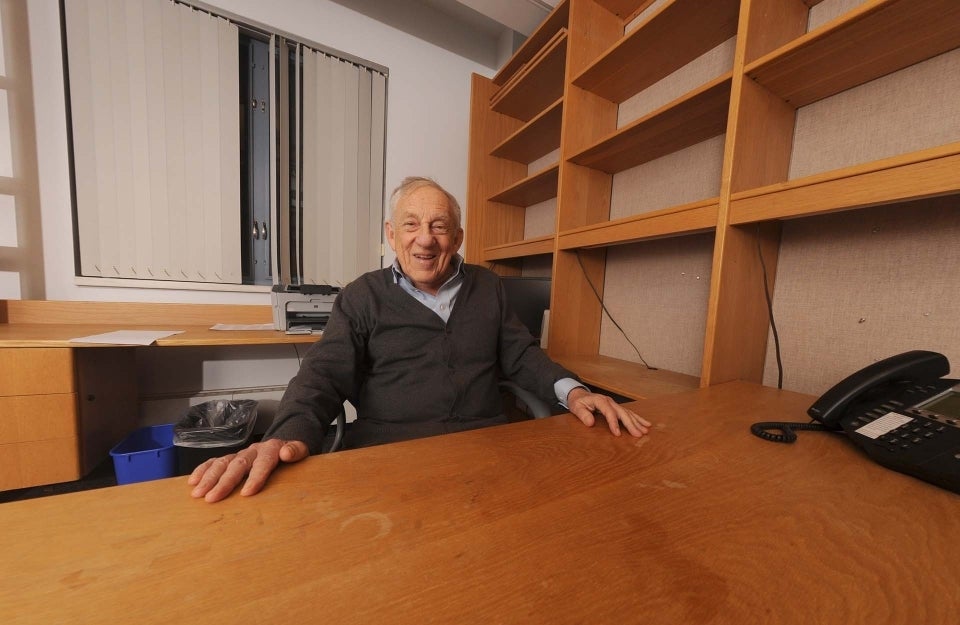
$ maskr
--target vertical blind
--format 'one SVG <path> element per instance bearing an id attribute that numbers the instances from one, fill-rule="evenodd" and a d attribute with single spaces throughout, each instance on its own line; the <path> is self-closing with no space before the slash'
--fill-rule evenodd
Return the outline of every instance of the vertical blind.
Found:
<path id="1" fill-rule="evenodd" d="M 68 56 L 79 255 L 81 275 L 166 280 L 240 283 L 241 277 L 239 204 L 240 200 L 238 28 L 228 21 L 166 0 L 72 0 L 64 3 Z"/>
<path id="2" fill-rule="evenodd" d="M 79 272 L 84 276 L 240 284 L 244 281 L 242 237 L 250 230 L 241 224 L 242 129 L 240 45 L 244 36 L 236 22 L 171 0 L 70 0 L 64 3 L 74 173 Z M 273 129 L 281 127 L 294 147 L 292 169 L 294 195 L 273 193 L 275 200 L 294 204 L 270 207 L 271 219 L 283 221 L 279 230 L 290 235 L 274 239 L 273 258 L 289 259 L 294 250 L 294 266 L 281 274 L 296 283 L 342 285 L 380 264 L 385 140 L 386 74 L 299 43 L 295 44 L 295 91 L 291 120 L 286 106 L 273 107 Z M 277 71 L 276 36 L 271 36 L 271 77 Z M 277 169 L 271 169 L 277 190 L 290 188 L 291 180 L 278 180 Z M 268 147 L 271 165 L 277 162 L 275 134 Z"/>
<path id="3" fill-rule="evenodd" d="M 380 234 L 382 226 L 386 80 L 383 74 L 304 46 L 298 46 L 302 69 L 297 78 L 300 106 L 299 117 L 302 121 L 300 160 L 295 169 L 302 200 L 301 220 L 297 227 L 297 235 L 302 244 L 302 283 L 343 285 L 364 272 L 380 266 Z"/>

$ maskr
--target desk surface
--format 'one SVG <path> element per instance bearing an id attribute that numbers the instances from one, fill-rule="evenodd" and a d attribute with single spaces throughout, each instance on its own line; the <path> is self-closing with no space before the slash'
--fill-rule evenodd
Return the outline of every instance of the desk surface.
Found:
<path id="1" fill-rule="evenodd" d="M 960 497 L 875 465 L 839 436 L 808 431 L 792 447 L 768 443 L 748 434 L 753 420 L 801 420 L 812 398 L 740 382 L 634 403 L 656 426 L 647 439 L 614 438 L 600 428 L 586 429 L 568 415 L 430 439 L 315 457 L 281 470 L 263 493 L 251 499 L 234 496 L 214 506 L 188 498 L 184 477 L 0 505 L 5 550 L 0 565 L 0 613 L 5 623 L 163 623 L 252 622 L 527 623 L 948 623 L 960 612 L 956 575 L 960 554 Z"/>
<path id="2" fill-rule="evenodd" d="M 271 344 L 312 343 L 319 339 L 321 335 L 291 335 L 275 330 L 212 330 L 206 325 L 199 326 L 176 323 L 143 325 L 125 324 L 62 324 L 45 323 L 41 324 L 0 324 L 0 347 L 54 347 L 93 348 L 116 347 L 110 344 L 74 343 L 69 339 L 122 330 L 144 331 L 149 330 L 178 330 L 183 332 L 155 341 L 153 345 L 164 347 L 184 346 L 265 345 Z"/>
<path id="3" fill-rule="evenodd" d="M 183 333 L 155 341 L 157 346 L 203 346 L 311 343 L 318 339 L 318 335 L 290 335 L 274 330 L 210 330 L 211 326 L 219 323 L 236 324 L 253 324 L 272 323 L 272 307 L 263 305 L 171 304 L 117 302 L 78 302 L 56 301 L 0 300 L 0 347 L 111 347 L 107 345 L 70 343 L 70 339 L 122 330 L 179 330 Z"/>

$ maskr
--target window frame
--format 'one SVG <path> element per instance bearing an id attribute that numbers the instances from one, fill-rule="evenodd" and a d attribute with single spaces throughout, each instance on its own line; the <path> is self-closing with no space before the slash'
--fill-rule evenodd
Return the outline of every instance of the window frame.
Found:
<path id="1" fill-rule="evenodd" d="M 290 241 L 289 220 L 282 217 L 288 206 L 289 198 L 288 184 L 290 172 L 289 149 L 293 120 L 289 119 L 280 91 L 286 78 L 277 51 L 281 46 L 300 45 L 382 75 L 384 82 L 382 157 L 380 173 L 378 240 L 363 241 L 363 245 L 375 246 L 382 265 L 383 243 L 382 223 L 386 208 L 385 183 L 387 124 L 388 109 L 386 97 L 389 87 L 389 69 L 358 57 L 202 2 L 190 0 L 169 0 L 174 3 L 224 19 L 235 25 L 242 36 L 268 42 L 270 54 L 269 89 L 269 145 L 269 182 L 270 186 L 268 271 L 266 275 L 270 281 L 233 283 L 209 281 L 154 280 L 143 278 L 114 277 L 83 275 L 81 267 L 73 119 L 69 75 L 65 0 L 59 0 L 67 121 L 74 250 L 74 282 L 82 286 L 120 286 L 132 288 L 223 291 L 228 292 L 269 292 L 273 285 L 291 283 L 291 253 L 298 252 L 283 242 Z M 250 233 L 241 220 L 241 238 Z M 241 187 L 249 183 L 241 170 Z M 237 206 L 238 219 L 242 219 L 241 207 Z M 242 61 L 238 52 L 238 63 Z"/>

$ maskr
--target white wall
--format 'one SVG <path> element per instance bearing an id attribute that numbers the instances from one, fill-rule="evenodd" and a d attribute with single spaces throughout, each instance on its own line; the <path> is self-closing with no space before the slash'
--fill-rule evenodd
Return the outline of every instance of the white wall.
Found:
<path id="1" fill-rule="evenodd" d="M 427 175 L 435 178 L 465 203 L 468 146 L 470 74 L 474 72 L 491 77 L 492 70 L 326 0 L 214 0 L 206 4 L 389 68 L 385 181 L 388 193 L 406 175 Z M 75 285 L 65 101 L 58 1 L 54 0 L 31 0 L 28 4 L 38 148 L 40 195 L 47 300 L 135 301 L 269 304 L 269 294 Z M 386 263 L 393 261 L 388 247 Z"/>

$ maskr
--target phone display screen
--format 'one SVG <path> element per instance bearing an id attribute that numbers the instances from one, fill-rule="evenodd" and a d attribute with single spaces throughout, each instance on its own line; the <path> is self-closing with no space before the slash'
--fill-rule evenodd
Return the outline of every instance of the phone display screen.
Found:
<path id="1" fill-rule="evenodd" d="M 917 406 L 917 408 L 946 417 L 951 418 L 960 419 L 960 392 L 951 390 L 946 393 L 939 395 L 927 403 Z"/>

